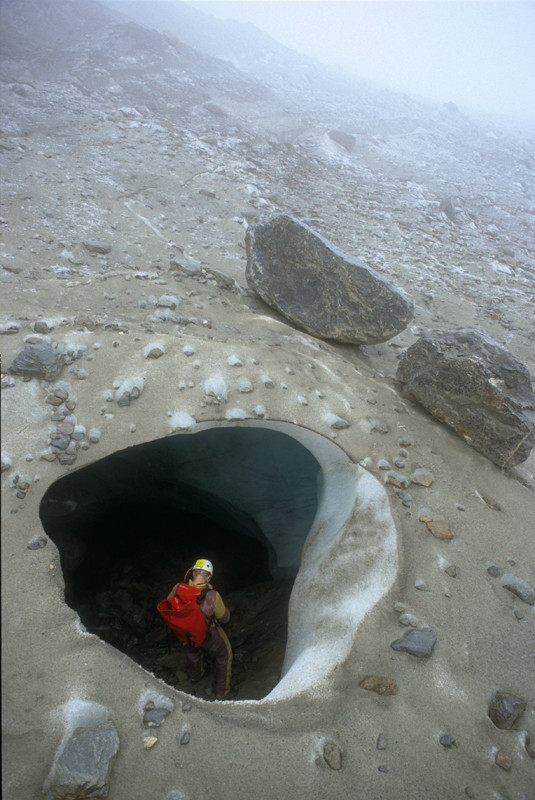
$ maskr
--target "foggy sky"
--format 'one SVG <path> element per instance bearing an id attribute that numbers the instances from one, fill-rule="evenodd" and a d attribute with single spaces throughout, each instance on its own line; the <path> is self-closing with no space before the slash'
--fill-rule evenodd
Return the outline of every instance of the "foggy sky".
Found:
<path id="1" fill-rule="evenodd" d="M 535 0 L 502 0 L 498 2 L 483 0 L 339 0 L 293 0 L 289 3 L 278 0 L 189 0 L 189 5 L 220 17 L 251 22 L 287 46 L 331 64 L 337 64 L 349 73 L 387 87 L 407 92 L 438 102 L 454 101 L 464 111 L 476 110 L 535 121 Z"/>

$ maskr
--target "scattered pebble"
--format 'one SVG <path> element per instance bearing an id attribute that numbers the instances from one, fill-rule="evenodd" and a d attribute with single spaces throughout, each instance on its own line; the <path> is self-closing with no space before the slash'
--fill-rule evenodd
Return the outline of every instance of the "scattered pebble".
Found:
<path id="1" fill-rule="evenodd" d="M 505 771 L 508 772 L 512 769 L 512 761 L 511 757 L 502 751 L 500 751 L 496 754 L 495 761 L 496 765 Z"/>
<path id="2" fill-rule="evenodd" d="M 349 422 L 333 413 L 326 413 L 323 418 L 326 423 L 333 429 L 344 429 L 350 426 Z"/>
<path id="3" fill-rule="evenodd" d="M 425 469 L 421 468 L 416 470 L 411 474 L 410 479 L 411 483 L 428 487 L 434 482 L 434 477 L 432 473 Z"/>
<path id="4" fill-rule="evenodd" d="M 145 358 L 157 359 L 164 355 L 165 351 L 164 345 L 158 343 L 154 343 L 146 346 L 143 351 Z"/>
<path id="5" fill-rule="evenodd" d="M 185 345 L 182 349 L 183 353 L 188 357 L 189 357 L 195 354 L 195 350 L 193 346 L 189 345 Z"/>
<path id="6" fill-rule="evenodd" d="M 444 520 L 436 520 L 430 515 L 419 515 L 419 521 L 424 522 L 429 530 L 436 539 L 449 540 L 454 538 L 454 533 L 449 526 Z"/>
<path id="7" fill-rule="evenodd" d="M 385 750 L 387 745 L 386 744 L 386 739 L 384 735 L 383 734 L 379 734 L 379 735 L 376 742 L 376 749 L 379 750 Z"/>
<path id="8" fill-rule="evenodd" d="M 227 362 L 229 366 L 239 367 L 243 366 L 243 364 L 241 360 L 235 355 L 232 355 L 227 358 Z"/>
<path id="9" fill-rule="evenodd" d="M 404 633 L 403 637 L 391 643 L 391 648 L 395 650 L 405 652 L 416 657 L 430 657 L 436 642 L 436 638 L 431 630 L 418 630 L 412 629 Z"/>
<path id="10" fill-rule="evenodd" d="M 500 579 L 500 584 L 518 597 L 527 604 L 531 605 L 535 605 L 535 589 L 522 579 L 509 573 L 504 573 Z"/>
<path id="11" fill-rule="evenodd" d="M 491 699 L 488 710 L 488 715 L 494 725 L 500 729 L 510 730 L 522 716 L 526 708 L 526 702 L 519 698 L 512 695 L 505 691 L 496 690 Z"/>
<path id="12" fill-rule="evenodd" d="M 455 738 L 450 734 L 442 734 L 439 739 L 440 744 L 446 748 L 458 747 L 457 742 Z"/>

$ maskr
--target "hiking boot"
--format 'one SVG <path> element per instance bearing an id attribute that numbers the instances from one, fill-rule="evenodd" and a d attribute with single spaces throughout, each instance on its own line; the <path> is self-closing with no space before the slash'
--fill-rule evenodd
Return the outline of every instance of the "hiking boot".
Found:
<path id="1" fill-rule="evenodd" d="M 226 693 L 222 695 L 218 694 L 215 695 L 215 699 L 219 701 L 228 701 L 236 697 L 239 691 L 237 687 L 231 687 Z"/>
<path id="2" fill-rule="evenodd" d="M 201 681 L 204 676 L 204 668 L 198 676 L 194 676 L 190 675 L 189 677 L 190 683 L 195 684 Z"/>

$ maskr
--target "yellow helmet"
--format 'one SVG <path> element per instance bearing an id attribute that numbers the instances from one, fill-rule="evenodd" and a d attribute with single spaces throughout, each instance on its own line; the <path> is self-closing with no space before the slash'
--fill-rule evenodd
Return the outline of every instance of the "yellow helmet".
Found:
<path id="1" fill-rule="evenodd" d="M 209 573 L 213 576 L 213 565 L 209 560 L 201 558 L 197 560 L 193 567 L 194 570 L 202 570 Z"/>

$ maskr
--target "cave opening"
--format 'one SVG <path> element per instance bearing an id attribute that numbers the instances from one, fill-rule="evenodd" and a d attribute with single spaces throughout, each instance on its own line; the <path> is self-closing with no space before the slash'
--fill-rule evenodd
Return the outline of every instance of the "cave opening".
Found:
<path id="1" fill-rule="evenodd" d="M 190 685 L 186 671 L 185 649 L 166 629 L 155 608 L 199 556 L 210 559 L 214 565 L 213 583 L 232 612 L 226 630 L 233 648 L 233 682 L 239 689 L 238 699 L 262 699 L 280 680 L 286 645 L 289 596 L 301 561 L 301 552 L 316 515 L 322 480 L 322 468 L 310 450 L 290 434 L 265 426 L 214 426 L 192 433 L 177 434 L 121 450 L 58 479 L 48 490 L 41 501 L 40 516 L 45 532 L 58 547 L 65 588 L 65 602 L 77 612 L 84 627 L 175 688 L 203 697 L 210 697 L 213 673 L 208 662 L 206 676 L 200 684 Z"/>

